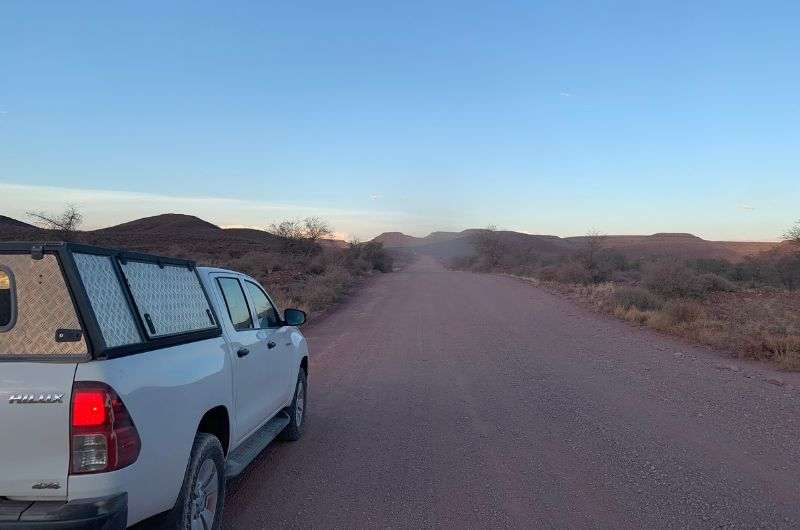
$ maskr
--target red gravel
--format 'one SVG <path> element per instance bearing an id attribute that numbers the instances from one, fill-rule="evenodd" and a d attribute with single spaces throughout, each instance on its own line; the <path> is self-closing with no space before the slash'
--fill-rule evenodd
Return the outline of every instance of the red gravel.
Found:
<path id="1" fill-rule="evenodd" d="M 224 528 L 489 527 L 742 527 L 799 525 L 800 430 L 797 374 L 783 374 L 762 366 L 732 360 L 589 311 L 513 278 L 448 271 L 425 257 L 403 272 L 383 275 L 368 284 L 354 300 L 307 331 L 312 350 L 308 425 L 305 437 L 297 443 L 273 443 L 229 489 Z M 784 383 L 783 387 L 767 383 L 768 378 Z"/>

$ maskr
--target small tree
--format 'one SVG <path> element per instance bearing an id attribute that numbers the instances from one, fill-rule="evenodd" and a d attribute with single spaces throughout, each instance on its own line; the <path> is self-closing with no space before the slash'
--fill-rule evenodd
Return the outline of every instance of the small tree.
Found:
<path id="1" fill-rule="evenodd" d="M 598 261 L 598 257 L 604 246 L 605 240 L 605 236 L 598 231 L 591 228 L 587 233 L 585 237 L 585 241 L 584 258 L 586 266 L 590 271 L 597 269 Z"/>
<path id="2" fill-rule="evenodd" d="M 800 245 L 800 220 L 794 226 L 786 231 L 784 235 L 784 240 L 791 242 L 797 245 Z"/>
<path id="3" fill-rule="evenodd" d="M 282 237 L 287 239 L 298 240 L 302 239 L 302 227 L 299 220 L 285 220 L 279 223 L 272 223 L 267 231 L 277 236 Z"/>
<path id="4" fill-rule="evenodd" d="M 333 230 L 327 221 L 318 217 L 309 217 L 304 219 L 302 228 L 303 238 L 310 242 L 315 243 L 321 239 L 325 239 L 333 234 Z"/>
<path id="5" fill-rule="evenodd" d="M 311 243 L 315 243 L 333 234 L 333 230 L 327 221 L 319 217 L 309 217 L 302 220 L 297 219 L 291 220 L 285 220 L 279 223 L 272 223 L 267 231 L 277 236 L 299 241 L 306 241 Z"/>
<path id="6" fill-rule="evenodd" d="M 71 239 L 74 233 L 76 232 L 83 221 L 83 216 L 75 204 L 68 204 L 63 212 L 59 214 L 52 214 L 41 211 L 30 211 L 25 213 L 32 218 L 37 225 L 45 229 L 61 232 L 63 239 Z"/>
<path id="7" fill-rule="evenodd" d="M 472 243 L 481 267 L 490 270 L 498 265 L 502 255 L 502 244 L 496 225 L 489 225 L 486 229 L 476 232 L 472 238 Z"/>

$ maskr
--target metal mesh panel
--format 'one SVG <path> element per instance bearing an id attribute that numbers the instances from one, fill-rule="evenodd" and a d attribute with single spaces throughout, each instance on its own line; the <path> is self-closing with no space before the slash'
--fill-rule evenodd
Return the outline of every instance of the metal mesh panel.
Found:
<path id="1" fill-rule="evenodd" d="M 125 298 L 110 257 L 86 254 L 74 254 L 74 259 L 106 345 L 108 348 L 139 343 L 142 341 L 137 329 L 135 321 Z"/>
<path id="2" fill-rule="evenodd" d="M 13 273 L 16 290 L 17 312 L 15 325 L 10 330 L 0 333 L 0 359 L 4 356 L 64 356 L 80 358 L 86 357 L 88 353 L 85 338 L 82 333 L 80 340 L 73 342 L 56 342 L 56 330 L 61 329 L 80 330 L 81 326 L 60 268 L 56 256 L 48 254 L 39 260 L 32 259 L 30 255 L 16 255 L 0 254 L 0 263 Z"/>
<path id="3" fill-rule="evenodd" d="M 158 264 L 133 261 L 128 261 L 122 267 L 129 284 L 130 289 L 143 320 L 152 322 L 155 331 L 148 329 L 150 338 L 210 329 L 217 327 L 209 318 L 210 308 L 195 272 L 183 266 L 164 265 L 162 269 Z"/>

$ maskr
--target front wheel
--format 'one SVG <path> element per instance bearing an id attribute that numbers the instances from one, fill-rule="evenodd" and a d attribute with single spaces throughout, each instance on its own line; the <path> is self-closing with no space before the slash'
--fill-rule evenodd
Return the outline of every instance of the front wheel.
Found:
<path id="1" fill-rule="evenodd" d="M 292 441 L 298 441 L 302 436 L 306 422 L 307 388 L 307 377 L 305 371 L 301 368 L 299 371 L 293 401 L 286 411 L 289 416 L 289 423 L 278 436 L 283 440 Z"/>

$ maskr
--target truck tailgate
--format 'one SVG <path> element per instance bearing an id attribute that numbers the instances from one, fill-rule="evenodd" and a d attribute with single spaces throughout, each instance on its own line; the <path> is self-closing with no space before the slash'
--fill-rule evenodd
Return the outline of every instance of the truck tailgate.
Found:
<path id="1" fill-rule="evenodd" d="M 56 500 L 67 498 L 67 484 L 70 455 L 69 432 L 71 391 L 77 363 L 0 362 L 0 496 L 27 500 L 40 499 Z"/>

